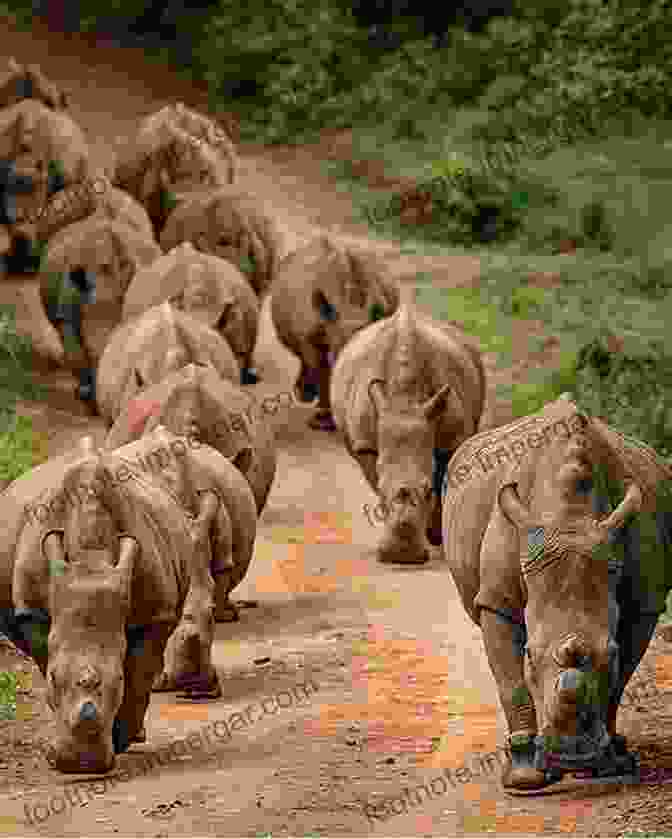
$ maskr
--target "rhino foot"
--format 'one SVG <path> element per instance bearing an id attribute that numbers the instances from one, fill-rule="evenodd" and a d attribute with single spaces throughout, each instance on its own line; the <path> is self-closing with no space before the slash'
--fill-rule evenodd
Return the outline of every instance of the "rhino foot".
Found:
<path id="1" fill-rule="evenodd" d="M 419 554 L 407 553 L 402 550 L 393 552 L 378 550 L 376 557 L 379 562 L 386 564 L 409 565 L 422 565 L 428 562 L 430 558 L 428 551 L 424 550 Z"/>
<path id="2" fill-rule="evenodd" d="M 337 428 L 331 412 L 317 412 L 308 422 L 309 427 L 314 429 L 329 432 L 337 431 Z"/>
<path id="3" fill-rule="evenodd" d="M 530 790 L 539 789 L 549 785 L 552 781 L 543 770 L 535 768 L 536 747 L 534 734 L 518 736 L 509 738 L 509 751 L 501 776 L 502 784 L 505 789 L 516 790 Z"/>
<path id="4" fill-rule="evenodd" d="M 223 694 L 219 681 L 214 670 L 209 680 L 204 680 L 197 677 L 194 679 L 181 681 L 180 685 L 182 689 L 179 695 L 180 697 L 194 701 L 220 698 Z"/>

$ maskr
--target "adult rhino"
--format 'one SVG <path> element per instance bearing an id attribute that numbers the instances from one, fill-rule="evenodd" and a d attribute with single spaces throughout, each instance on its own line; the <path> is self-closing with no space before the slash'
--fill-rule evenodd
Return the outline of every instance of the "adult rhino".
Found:
<path id="1" fill-rule="evenodd" d="M 69 105 L 69 95 L 47 79 L 41 71 L 38 65 L 33 64 L 21 65 L 11 56 L 7 61 L 7 67 L 0 77 L 0 108 L 5 108 L 25 99 L 33 99 L 39 101 L 44 105 L 55 110 L 65 110 Z"/>
<path id="2" fill-rule="evenodd" d="M 169 215 L 159 240 L 162 248 L 167 251 L 186 241 L 191 242 L 197 250 L 225 259 L 240 268 L 246 275 L 251 285 L 259 296 L 263 295 L 274 281 L 283 245 L 282 233 L 273 217 L 272 209 L 249 192 L 234 186 L 197 192 L 185 198 Z"/>
<path id="3" fill-rule="evenodd" d="M 112 452 L 102 457 L 88 437 L 79 448 L 49 460 L 13 482 L 0 496 L 3 538 L 0 548 L 0 620 L 2 632 L 33 657 L 47 681 L 47 699 L 56 719 L 56 733 L 47 758 L 61 772 L 105 772 L 112 768 L 116 754 L 145 739 L 143 723 L 153 683 L 162 670 L 166 642 L 177 627 L 191 583 L 193 563 L 207 560 L 207 554 L 196 547 L 203 545 L 214 518 L 212 498 L 204 496 L 203 515 L 192 525 L 171 494 L 154 480 L 137 480 Z"/>
<path id="4" fill-rule="evenodd" d="M 237 172 L 238 160 L 234 143 L 227 130 L 220 124 L 200 113 L 188 108 L 183 103 L 179 102 L 165 107 L 141 121 L 135 141 L 140 148 L 150 147 L 157 137 L 163 136 L 165 126 L 175 126 L 185 132 L 199 142 L 204 143 L 216 151 L 228 173 L 228 183 L 234 183 Z"/>
<path id="5" fill-rule="evenodd" d="M 434 544 L 440 543 L 440 486 L 448 459 L 461 443 L 476 432 L 483 410 L 486 390 L 485 375 L 480 351 L 459 329 L 439 322 L 417 311 L 410 299 L 402 303 L 396 314 L 364 328 L 352 338 L 337 360 L 332 372 L 331 397 L 337 427 L 343 432 L 348 452 L 359 464 L 368 482 L 381 499 L 386 513 L 385 528 L 378 552 L 379 560 L 403 563 L 422 563 L 428 560 L 426 534 Z"/>
<path id="6" fill-rule="evenodd" d="M 241 472 L 249 483 L 256 501 L 258 515 L 262 513 L 275 477 L 277 461 L 275 438 L 271 425 L 265 420 L 261 406 L 250 392 L 222 378 L 213 368 L 191 364 L 169 374 L 158 383 L 147 388 L 126 404 L 108 434 L 105 445 L 109 449 L 115 449 L 137 439 L 161 425 L 175 434 L 195 439 L 215 449 L 228 458 Z"/>
<path id="7" fill-rule="evenodd" d="M 157 424 L 140 438 L 114 450 L 112 454 L 115 463 L 124 465 L 139 484 L 159 484 L 171 495 L 192 522 L 207 518 L 209 525 L 196 534 L 199 557 L 192 570 L 193 589 L 188 594 L 183 615 L 166 651 L 164 670 L 154 682 L 154 690 L 172 690 L 184 688 L 192 698 L 218 698 L 222 691 L 210 658 L 214 634 L 214 621 L 236 621 L 238 614 L 228 595 L 244 578 L 252 558 L 257 526 L 257 506 L 248 482 L 235 465 L 219 452 L 192 436 L 182 437 Z M 205 566 L 200 558 L 203 554 L 208 558 Z"/>
<path id="8" fill-rule="evenodd" d="M 509 726 L 510 757 L 502 775 L 503 786 L 512 790 L 536 789 L 561 778 L 564 772 L 584 768 L 614 775 L 633 770 L 633 760 L 615 729 L 616 711 L 625 685 L 639 663 L 653 630 L 647 612 L 654 611 L 648 601 L 655 598 L 658 611 L 672 580 L 653 583 L 665 571 L 660 551 L 652 550 L 647 569 L 628 548 L 622 555 L 617 546 L 631 517 L 655 511 L 657 484 L 672 477 L 672 470 L 647 445 L 624 437 L 598 419 L 582 413 L 566 394 L 534 414 L 467 440 L 451 459 L 444 483 L 443 516 L 444 551 L 465 610 L 482 631 L 485 647 Z M 624 491 L 615 509 L 604 519 L 597 514 L 609 502 L 600 490 L 605 480 L 622 484 Z M 622 575 L 641 597 L 624 624 L 618 620 L 625 592 L 618 586 Z"/>
<path id="9" fill-rule="evenodd" d="M 222 334 L 227 340 L 238 360 L 241 368 L 241 384 L 255 383 L 257 378 L 251 361 L 257 338 L 259 315 L 259 303 L 254 291 L 240 271 L 233 264 L 214 256 L 198 252 L 190 242 L 184 242 L 136 274 L 126 294 L 122 316 L 124 320 L 141 314 L 149 308 L 168 299 L 177 309 L 185 312 Z"/>
<path id="10" fill-rule="evenodd" d="M 32 180 L 32 188 L 17 190 L 14 195 L 15 213 L 18 224 L 24 219 L 29 222 L 36 220 L 50 195 L 65 187 L 80 183 L 91 178 L 93 172 L 90 162 L 90 150 L 82 129 L 67 113 L 51 109 L 35 99 L 25 99 L 0 111 L 0 160 L 13 163 L 16 176 Z"/>
<path id="11" fill-rule="evenodd" d="M 41 293 L 42 303 L 49 319 L 59 331 L 63 340 L 75 338 L 80 346 L 68 354 L 69 364 L 80 374 L 79 398 L 95 405 L 95 370 L 113 330 L 121 322 L 124 297 L 134 276 L 139 269 L 152 263 L 162 255 L 157 243 L 120 222 L 95 214 L 60 231 L 50 242 L 41 273 Z"/>
<path id="12" fill-rule="evenodd" d="M 222 378 L 238 383 L 240 372 L 235 356 L 225 339 L 216 332 L 185 313 L 175 310 L 168 301 L 121 325 L 113 333 L 100 360 L 97 373 L 97 400 L 100 413 L 111 426 L 121 412 L 125 404 L 142 390 L 161 381 L 166 375 L 191 363 L 212 366 Z"/>
<path id="13" fill-rule="evenodd" d="M 158 238 L 171 211 L 193 192 L 225 186 L 229 183 L 229 175 L 217 151 L 207 144 L 199 141 L 173 123 L 162 123 L 156 131 L 150 132 L 125 145 L 117 155 L 114 171 L 113 185 L 126 190 L 145 207 L 154 226 L 155 234 Z"/>

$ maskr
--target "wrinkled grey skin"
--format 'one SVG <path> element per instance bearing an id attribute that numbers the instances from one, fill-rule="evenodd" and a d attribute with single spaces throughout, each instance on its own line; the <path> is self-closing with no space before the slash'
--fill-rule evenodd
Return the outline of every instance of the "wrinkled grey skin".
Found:
<path id="1" fill-rule="evenodd" d="M 606 691 L 618 667 L 618 650 L 609 593 L 609 563 L 613 559 L 610 543 L 626 519 L 640 510 L 643 497 L 637 481 L 618 451 L 611 446 L 598 420 L 588 420 L 568 398 L 561 398 L 538 413 L 504 427 L 476 435 L 461 446 L 449 464 L 443 503 L 444 551 L 466 611 L 481 628 L 486 650 L 512 736 L 512 758 L 503 773 L 504 785 L 513 789 L 536 789 L 550 782 L 549 767 L 616 765 L 619 759 L 607 733 L 608 708 Z M 599 520 L 594 512 L 593 479 L 598 465 L 628 488 L 622 501 L 610 516 Z M 520 644 L 527 626 L 527 641 L 524 658 Z M 589 686 L 599 691 L 589 700 Z M 667 471 L 661 461 L 660 476 Z"/>
<path id="2" fill-rule="evenodd" d="M 440 500 L 433 486 L 434 452 L 439 449 L 451 455 L 462 441 L 477 431 L 485 400 L 485 375 L 479 352 L 458 329 L 435 322 L 405 302 L 395 315 L 365 328 L 355 335 L 336 361 L 331 380 L 331 400 L 337 427 L 343 432 L 348 452 L 359 464 L 369 484 L 378 494 L 386 513 L 382 537 L 378 547 L 378 558 L 384 562 L 421 563 L 428 560 L 427 534 L 440 520 Z"/>
<path id="3" fill-rule="evenodd" d="M 112 768 L 115 754 L 126 750 L 131 742 L 144 740 L 143 724 L 153 682 L 162 669 L 165 644 L 176 627 L 189 586 L 189 563 L 193 542 L 183 514 L 165 490 L 155 485 L 138 490 L 131 480 L 120 494 L 114 490 L 118 464 L 110 454 L 105 462 L 93 451 L 90 440 L 84 440 L 78 457 L 63 457 L 53 466 L 48 461 L 36 476 L 30 473 L 8 487 L 2 495 L 3 520 L 8 538 L 3 547 L 0 569 L 0 606 L 4 631 L 36 660 L 47 681 L 47 698 L 56 720 L 56 733 L 47 757 L 59 771 L 104 773 Z M 43 523 L 27 513 L 20 500 L 34 502 L 62 499 Z M 49 623 L 40 623 L 39 614 L 46 615 Z"/>

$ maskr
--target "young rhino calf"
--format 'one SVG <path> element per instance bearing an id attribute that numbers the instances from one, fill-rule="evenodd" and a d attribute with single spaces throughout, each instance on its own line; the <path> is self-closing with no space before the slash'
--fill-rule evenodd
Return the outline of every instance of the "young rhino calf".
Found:
<path id="1" fill-rule="evenodd" d="M 632 758 L 625 750 L 625 740 L 615 733 L 616 713 L 624 687 L 642 658 L 672 581 L 655 539 L 648 546 L 648 561 L 639 558 L 639 538 L 632 530 L 632 516 L 656 511 L 657 483 L 669 481 L 672 470 L 652 449 L 613 430 L 600 420 L 583 415 L 566 395 L 534 414 L 467 440 L 451 459 L 444 486 L 443 521 L 445 555 L 465 610 L 482 631 L 485 648 L 509 727 L 510 757 L 501 777 L 505 787 L 515 790 L 537 789 L 558 780 L 567 772 L 591 769 L 607 774 L 627 774 L 633 770 Z M 614 510 L 605 519 L 597 516 L 611 501 L 603 493 L 612 481 L 624 487 Z"/>
<path id="2" fill-rule="evenodd" d="M 397 285 L 386 276 L 385 268 L 374 257 L 340 245 L 328 236 L 319 236 L 289 255 L 281 263 L 272 289 L 271 314 L 279 340 L 301 360 L 301 369 L 295 387 L 295 394 L 300 401 L 309 402 L 318 397 L 317 413 L 308 423 L 313 428 L 330 431 L 335 429 L 329 398 L 329 385 L 334 359 L 356 332 L 375 320 L 392 315 L 400 302 Z"/>
<path id="3" fill-rule="evenodd" d="M 378 549 L 380 561 L 404 563 L 422 563 L 428 560 L 426 534 L 436 544 L 440 542 L 436 532 L 440 521 L 440 493 L 441 479 L 449 458 L 461 443 L 476 432 L 483 410 L 485 398 L 485 374 L 479 350 L 456 328 L 436 322 L 420 312 L 409 301 L 402 304 L 396 315 L 364 328 L 354 336 L 336 361 L 331 378 L 331 401 L 337 426 L 343 432 L 348 452 L 359 464 L 369 484 L 379 495 L 387 514 L 383 537 Z"/>

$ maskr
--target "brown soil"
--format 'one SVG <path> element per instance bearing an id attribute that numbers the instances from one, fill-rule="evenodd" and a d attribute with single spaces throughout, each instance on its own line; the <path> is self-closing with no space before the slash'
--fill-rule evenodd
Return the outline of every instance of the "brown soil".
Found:
<path id="1" fill-rule="evenodd" d="M 663 829 L 672 824 L 672 798 L 664 785 L 622 789 L 595 786 L 538 798 L 513 798 L 502 793 L 497 773 L 466 782 L 385 821 L 366 818 L 363 806 L 437 778 L 442 769 L 472 765 L 470 755 L 492 752 L 504 742 L 505 724 L 477 629 L 464 614 L 446 566 L 437 552 L 426 567 L 405 570 L 376 564 L 373 554 L 378 535 L 362 508 L 376 501 L 337 437 L 305 428 L 310 409 L 294 405 L 275 415 L 280 450 L 277 480 L 259 527 L 255 556 L 249 574 L 234 595 L 259 604 L 243 610 L 239 624 L 219 624 L 213 655 L 224 688 L 223 699 L 203 705 L 176 702 L 172 694 L 155 695 L 147 717 L 147 742 L 119 758 L 120 769 L 136 768 L 134 778 L 75 796 L 73 807 L 63 804 L 63 788 L 73 789 L 74 779 L 51 771 L 42 753 L 51 726 L 42 679 L 31 663 L 10 648 L 0 648 L 0 670 L 31 672 L 32 683 L 22 677 L 15 721 L 0 721 L 0 822 L 7 835 L 169 836 L 354 835 L 409 836 L 562 834 L 612 836 L 641 828 Z M 113 141 L 132 131 L 137 119 L 176 99 L 207 112 L 206 93 L 145 60 L 140 51 L 106 47 L 85 36 L 53 34 L 37 21 L 31 33 L 16 32 L 9 24 L 0 31 L 2 54 L 41 64 L 50 78 L 73 92 L 73 114 L 88 133 L 101 166 L 110 165 Z M 288 249 L 320 228 L 380 250 L 400 277 L 429 268 L 437 285 L 452 286 L 478 281 L 478 258 L 459 255 L 444 258 L 400 256 L 397 244 L 368 239 L 368 229 L 354 221 L 351 198 L 324 175 L 322 160 L 350 152 L 347 132 L 325 134 L 323 142 L 303 148 L 243 147 L 241 182 L 273 204 L 286 227 Z M 672 726 L 665 694 L 672 686 L 672 649 L 660 636 L 646 655 L 620 719 L 622 729 L 642 755 L 644 766 L 672 767 Z M 310 679 L 319 687 L 312 696 L 212 744 L 210 755 L 193 749 L 143 775 L 137 767 L 162 746 Z M 105 429 L 72 399 L 73 380 L 66 374 L 38 374 L 51 387 L 47 404 L 21 404 L 21 409 L 50 440 L 50 453 L 62 451 L 88 432 L 101 440 Z M 493 358 L 486 359 L 491 377 L 487 423 L 509 420 L 507 405 L 495 405 L 495 385 L 524 379 L 530 367 L 555 362 L 554 341 L 534 356 L 527 347 L 530 334 L 544 334 L 541 325 L 527 323 L 514 338 L 515 369 L 496 371 Z M 257 387 L 262 397 L 289 388 L 299 364 L 277 343 L 265 305 L 256 362 L 264 379 Z M 361 174 L 381 188 L 399 183 L 380 166 L 360 164 Z M 7 282 L 0 288 L 0 302 L 15 302 L 20 289 Z M 27 823 L 27 811 L 43 821 Z"/>

